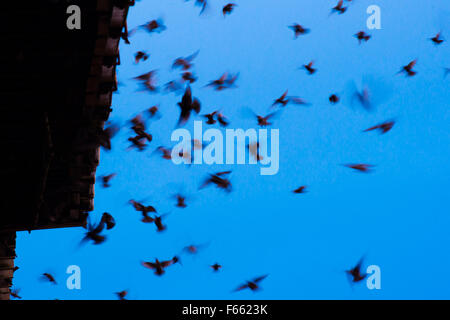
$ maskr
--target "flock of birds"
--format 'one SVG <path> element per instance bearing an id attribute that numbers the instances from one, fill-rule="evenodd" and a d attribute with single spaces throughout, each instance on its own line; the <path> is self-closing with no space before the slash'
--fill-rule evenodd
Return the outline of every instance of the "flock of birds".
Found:
<path id="1" fill-rule="evenodd" d="M 201 113 L 201 102 L 193 96 L 190 85 L 198 80 L 192 70 L 194 60 L 199 53 L 198 51 L 189 56 L 176 58 L 172 65 L 172 69 L 180 69 L 182 73 L 180 78 L 166 83 L 162 89 L 166 92 L 183 93 L 181 100 L 178 104 L 180 113 L 177 125 L 182 126 L 190 119 L 193 113 L 197 114 Z M 152 136 L 147 130 L 146 121 L 160 119 L 159 106 L 154 105 L 128 121 L 133 134 L 129 139 L 130 145 L 129 149 L 144 151 L 152 140 Z M 289 96 L 287 89 L 281 96 L 273 100 L 272 108 L 279 109 L 267 115 L 257 115 L 250 110 L 258 126 L 263 127 L 272 125 L 272 121 L 281 109 L 290 104 L 301 105 L 309 105 L 308 102 L 297 96 Z M 116 223 L 112 215 L 105 212 L 98 223 L 88 223 L 86 232 L 82 242 L 90 241 L 96 245 L 103 243 L 106 239 L 105 230 L 110 230 L 115 227 Z M 159 215 L 155 207 L 130 199 L 129 203 L 141 216 L 142 223 L 154 224 L 157 232 L 162 232 L 167 228 L 163 222 L 165 215 Z M 125 43 L 130 44 L 130 39 L 136 31 L 142 30 L 148 33 L 162 32 L 167 29 L 162 19 L 152 20 L 129 31 L 125 28 L 122 37 Z M 212 173 L 205 179 L 198 189 L 213 185 L 227 192 L 231 192 L 231 181 L 228 177 L 231 171 Z M 224 73 L 217 79 L 210 81 L 204 86 L 219 91 L 235 88 L 240 73 L 232 74 Z M 142 266 L 154 271 L 155 275 L 160 276 L 164 275 L 166 269 L 181 261 L 179 255 L 175 255 L 171 259 L 142 262 Z M 121 127 L 116 124 L 110 124 L 97 135 L 95 143 L 107 150 L 111 150 L 111 141 Z M 139 84 L 143 90 L 155 93 L 161 90 L 158 86 L 155 77 L 157 70 L 152 70 L 134 78 Z M 360 91 L 355 89 L 352 93 L 352 100 L 369 112 L 373 108 L 372 100 L 370 89 L 366 87 Z M 201 115 L 207 125 L 213 125 L 217 123 L 223 127 L 227 127 L 230 123 L 228 119 L 220 110 Z M 356 283 L 363 281 L 368 275 L 362 270 L 363 258 L 356 265 L 346 271 L 350 281 Z M 387 120 L 364 130 L 362 132 L 377 131 L 381 134 L 387 134 L 395 126 L 396 120 Z M 235 291 L 247 289 L 254 291 L 260 289 L 260 283 L 269 275 L 262 275 L 250 280 L 236 287 Z M 403 74 L 407 77 L 413 77 L 417 75 L 415 68 L 418 60 L 413 60 L 400 68 L 398 74 Z M 343 165 L 364 174 L 373 171 L 374 165 L 363 163 L 352 163 Z M 339 0 L 337 5 L 331 8 L 331 13 L 344 14 L 351 4 L 353 0 Z M 295 38 L 309 34 L 311 30 L 296 23 L 288 26 L 294 33 Z M 163 159 L 171 160 L 173 156 L 170 148 L 159 146 L 155 150 Z M 186 196 L 181 193 L 174 196 L 176 201 L 175 206 L 182 209 L 187 207 Z M 257 160 L 261 160 L 259 153 L 259 142 L 246 145 L 250 152 Z M 101 183 L 104 188 L 109 188 L 116 173 L 100 176 Z M 354 36 L 360 44 L 371 40 L 372 36 L 363 31 L 359 31 Z M 150 58 L 147 52 L 138 50 L 134 56 L 136 65 Z M 317 72 L 313 60 L 301 66 L 308 75 L 312 76 Z M 232 14 L 238 4 L 229 3 L 222 8 L 223 17 Z M 440 32 L 428 39 L 437 46 L 442 45 L 445 41 Z M 196 254 L 203 245 L 188 245 L 182 250 L 190 254 Z M 200 14 L 204 14 L 208 8 L 208 0 L 195 0 L 195 4 L 201 8 Z M 331 93 L 328 99 L 330 104 L 338 104 L 342 98 L 336 93 Z M 307 192 L 307 186 L 303 185 L 291 191 L 296 194 L 303 194 Z M 51 283 L 57 284 L 54 277 L 48 273 L 43 273 L 42 278 Z M 203 148 L 202 142 L 192 139 L 192 150 Z M 125 300 L 129 291 L 124 290 L 115 293 L 120 300 Z M 222 265 L 215 263 L 210 266 L 214 272 L 220 272 Z M 182 158 L 191 158 L 192 155 L 183 150 L 178 156 Z M 13 290 L 10 294 L 15 298 L 20 298 L 18 290 Z M 444 68 L 444 79 L 450 72 L 450 68 Z"/>

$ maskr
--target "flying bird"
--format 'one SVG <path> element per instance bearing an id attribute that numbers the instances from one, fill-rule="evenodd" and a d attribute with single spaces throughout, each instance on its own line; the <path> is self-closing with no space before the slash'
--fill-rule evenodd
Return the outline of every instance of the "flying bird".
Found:
<path id="1" fill-rule="evenodd" d="M 379 130 L 381 134 L 384 134 L 388 132 L 392 129 L 395 124 L 395 121 L 391 120 L 390 121 L 386 121 L 382 123 L 376 125 L 364 130 L 363 132 L 367 132 L 375 130 Z"/>
<path id="2" fill-rule="evenodd" d="M 137 115 L 137 116 L 131 119 L 130 121 L 132 125 L 131 129 L 132 129 L 137 136 L 128 139 L 133 145 L 133 147 L 137 147 L 141 152 L 146 146 L 145 141 L 142 140 L 146 140 L 149 142 L 153 141 L 152 140 L 152 135 L 146 132 L 146 126 L 144 121 L 141 115 Z"/>
<path id="3" fill-rule="evenodd" d="M 248 148 L 250 153 L 256 160 L 256 161 L 260 161 L 264 159 L 260 154 L 260 146 L 259 142 L 255 142 L 248 144 L 247 147 Z"/>
<path id="4" fill-rule="evenodd" d="M 164 91 L 169 92 L 171 92 L 178 93 L 182 91 L 183 86 L 181 82 L 175 80 L 171 80 L 173 81 L 170 81 L 164 85 Z"/>
<path id="5" fill-rule="evenodd" d="M 436 45 L 439 45 L 443 43 L 444 41 L 444 40 L 441 35 L 441 32 L 438 33 L 433 37 L 429 39 Z"/>
<path id="6" fill-rule="evenodd" d="M 339 96 L 335 94 L 333 94 L 329 96 L 329 102 L 332 104 L 337 104 L 340 100 Z"/>
<path id="7" fill-rule="evenodd" d="M 298 24 L 294 24 L 288 27 L 293 30 L 295 34 L 295 38 L 299 38 L 297 37 L 301 35 L 307 34 L 311 31 L 309 30 L 311 29 L 305 28 L 301 25 Z"/>
<path id="8" fill-rule="evenodd" d="M 359 44 L 363 43 L 361 42 L 364 41 L 366 42 L 372 37 L 363 31 L 359 31 L 359 32 L 355 34 L 355 36 L 358 40 Z"/>
<path id="9" fill-rule="evenodd" d="M 288 92 L 288 90 L 286 90 L 281 97 L 280 97 L 273 101 L 272 107 L 274 107 L 278 105 L 280 105 L 283 107 L 287 106 L 289 103 L 293 103 L 299 105 L 307 105 L 308 103 L 301 98 L 293 96 L 287 96 Z"/>
<path id="10" fill-rule="evenodd" d="M 218 111 L 214 111 L 214 112 L 207 114 L 203 115 L 203 117 L 207 119 L 206 124 L 212 125 L 216 123 L 218 121 L 215 118 L 215 116 Z"/>
<path id="11" fill-rule="evenodd" d="M 209 174 L 209 176 L 200 187 L 200 189 L 201 189 L 211 184 L 211 183 L 215 184 L 218 188 L 222 189 L 227 192 L 231 192 L 232 186 L 230 180 L 223 177 L 228 175 L 232 172 L 230 171 L 223 171 L 225 172 L 220 172 L 213 174 Z"/>
<path id="12" fill-rule="evenodd" d="M 131 129 L 137 134 L 140 134 L 145 131 L 146 127 L 145 123 L 141 115 L 138 115 L 136 116 L 130 120 L 130 121 L 132 125 Z"/>
<path id="13" fill-rule="evenodd" d="M 138 81 L 139 81 L 142 87 L 146 90 L 150 92 L 155 92 L 158 90 L 155 77 L 157 70 L 153 70 L 146 73 L 140 75 L 136 77 L 133 78 Z"/>
<path id="14" fill-rule="evenodd" d="M 191 55 L 187 57 L 180 57 L 175 60 L 172 65 L 172 67 L 173 69 L 178 68 L 182 68 L 182 70 L 186 71 L 192 68 L 193 65 L 192 62 L 197 56 L 199 53 L 199 51 L 197 51 Z"/>
<path id="15" fill-rule="evenodd" d="M 128 291 L 126 290 L 122 290 L 124 291 L 117 292 L 115 293 L 117 296 L 119 300 L 126 300 L 125 298 L 128 293 Z"/>
<path id="16" fill-rule="evenodd" d="M 345 164 L 344 166 L 348 167 L 349 168 L 354 169 L 354 170 L 366 173 L 371 172 L 374 166 L 369 164 Z"/>
<path id="17" fill-rule="evenodd" d="M 200 102 L 197 98 L 193 98 L 190 86 L 188 86 L 182 98 L 181 102 L 177 103 L 180 108 L 180 114 L 178 122 L 178 125 L 182 125 L 186 123 L 189 119 L 192 111 L 193 111 L 198 114 L 200 111 L 201 106 Z"/>
<path id="18" fill-rule="evenodd" d="M 209 87 L 214 87 L 216 91 L 220 91 L 234 87 L 234 85 L 239 76 L 239 73 L 235 74 L 228 74 L 226 71 L 225 73 L 221 75 L 221 77 L 215 80 L 210 81 L 206 86 Z"/>
<path id="19" fill-rule="evenodd" d="M 416 75 L 417 73 L 417 72 L 413 70 L 413 69 L 417 62 L 417 60 L 413 60 L 405 66 L 403 66 L 401 70 L 397 73 L 402 73 L 404 72 L 407 76 L 411 77 Z"/>
<path id="20" fill-rule="evenodd" d="M 149 213 L 157 213 L 156 209 L 152 206 L 145 206 L 142 204 L 134 200 L 130 200 L 129 203 L 131 203 L 135 209 L 136 211 L 141 212 L 142 216 L 141 222 L 146 223 L 154 223 L 157 228 L 157 231 L 160 232 L 165 231 L 166 227 L 162 222 L 162 218 L 167 215 L 163 215 L 159 216 L 155 215 L 154 217 L 149 216 Z"/>
<path id="21" fill-rule="evenodd" d="M 200 249 L 201 250 L 208 246 L 208 244 L 198 244 L 196 245 L 192 244 L 183 248 L 183 251 L 188 253 L 192 255 L 194 255 L 198 253 Z"/>
<path id="22" fill-rule="evenodd" d="M 88 223 L 87 228 L 86 226 L 87 231 L 81 242 L 85 242 L 91 240 L 96 245 L 103 243 L 106 239 L 106 235 L 100 235 L 104 228 L 105 224 L 105 223 L 102 218 L 102 220 L 96 225 L 89 222 Z"/>
<path id="23" fill-rule="evenodd" d="M 207 0 L 195 0 L 195 5 L 201 7 L 201 11 L 200 11 L 199 15 L 202 15 L 204 13 L 208 6 L 208 4 Z M 187 1 L 189 0 L 185 0 Z"/>
<path id="24" fill-rule="evenodd" d="M 302 66 L 308 73 L 310 75 L 314 74 L 317 70 L 318 69 L 313 68 L 314 61 L 311 61 L 307 64 Z"/>
<path id="25" fill-rule="evenodd" d="M 155 270 L 155 274 L 159 276 L 163 275 L 166 271 L 164 269 L 178 262 L 179 262 L 179 258 L 175 255 L 171 260 L 163 261 L 160 262 L 158 259 L 155 259 L 155 262 L 142 262 L 143 266 L 149 269 Z"/>
<path id="26" fill-rule="evenodd" d="M 161 117 L 159 113 L 159 106 L 155 105 L 155 106 L 150 107 L 147 111 L 148 116 L 151 118 L 157 117 L 159 118 Z"/>
<path id="27" fill-rule="evenodd" d="M 259 282 L 260 282 L 265 279 L 268 275 L 264 275 L 259 277 L 258 277 L 250 281 L 246 281 L 246 283 L 240 286 L 233 291 L 237 292 L 235 291 L 240 291 L 247 288 L 251 290 L 252 291 L 256 291 L 260 289 Z"/>
<path id="28" fill-rule="evenodd" d="M 135 210 L 142 213 L 143 219 L 142 217 L 142 222 L 146 223 L 150 223 L 154 221 L 154 219 L 148 216 L 150 215 L 147 214 L 152 213 L 156 213 L 157 211 L 152 205 L 146 206 L 132 199 L 128 201 L 133 206 Z"/>
<path id="29" fill-rule="evenodd" d="M 229 123 L 226 119 L 227 119 L 222 113 L 218 113 L 217 116 L 217 120 L 222 127 L 226 127 L 230 124 Z"/>
<path id="30" fill-rule="evenodd" d="M 308 192 L 306 190 L 306 188 L 308 187 L 304 186 L 301 186 L 296 189 L 292 191 L 294 192 L 292 193 L 301 194 Z"/>
<path id="31" fill-rule="evenodd" d="M 208 121 L 204 122 L 209 125 L 213 125 L 219 122 L 219 124 L 223 127 L 225 127 L 229 125 L 229 122 L 228 122 L 226 117 L 223 114 L 216 110 L 216 111 L 213 112 L 208 114 L 204 114 L 203 117 Z"/>
<path id="32" fill-rule="evenodd" d="M 54 284 L 55 286 L 57 283 L 56 281 L 52 274 L 47 273 L 43 273 L 42 275 L 42 279 L 49 282 Z"/>
<path id="33" fill-rule="evenodd" d="M 186 197 L 180 194 L 176 194 L 175 197 L 177 201 L 176 205 L 175 206 L 179 208 L 186 208 L 187 206 L 186 201 Z"/>
<path id="34" fill-rule="evenodd" d="M 358 263 L 356 266 L 351 269 L 346 271 L 347 274 L 352 277 L 352 282 L 355 283 L 359 282 L 365 279 L 367 275 L 367 273 L 361 273 L 361 269 L 363 261 L 363 257 Z"/>
<path id="35" fill-rule="evenodd" d="M 129 149 L 136 148 L 139 150 L 137 151 L 144 151 L 147 147 L 146 141 L 148 141 L 150 137 L 150 142 L 151 140 L 151 135 L 137 135 L 135 136 L 127 138 L 129 139 L 127 140 L 131 142 Z"/>
<path id="36" fill-rule="evenodd" d="M 343 0 L 340 0 L 336 6 L 331 9 L 331 13 L 338 12 L 340 14 L 342 14 L 346 12 L 347 9 L 348 8 L 343 6 Z"/>
<path id="37" fill-rule="evenodd" d="M 167 160 L 171 160 L 172 158 L 172 150 L 164 147 L 163 146 L 159 146 L 155 151 L 160 153 L 162 158 Z"/>
<path id="38" fill-rule="evenodd" d="M 159 33 L 167 29 L 167 28 L 164 24 L 163 20 L 161 19 L 154 19 L 156 20 L 152 20 L 144 24 L 139 26 L 138 28 L 142 29 L 150 33 L 156 32 Z M 133 34 L 136 29 L 133 29 L 130 33 L 132 32 Z"/>
<path id="39" fill-rule="evenodd" d="M 210 266 L 215 272 L 219 271 L 222 267 L 220 264 L 216 263 Z"/>
<path id="40" fill-rule="evenodd" d="M 197 81 L 197 77 L 191 72 L 185 72 L 182 74 L 182 78 L 181 78 L 183 82 L 188 82 L 192 84 L 193 83 Z"/>
<path id="41" fill-rule="evenodd" d="M 223 16 L 226 16 L 227 14 L 231 14 L 231 13 L 237 5 L 233 3 L 228 3 L 230 4 L 225 5 L 222 10 Z"/>
<path id="42" fill-rule="evenodd" d="M 264 127 L 272 125 L 272 122 L 269 122 L 270 119 L 275 117 L 279 115 L 279 112 L 276 111 L 276 112 L 271 113 L 265 116 L 255 115 L 257 119 L 258 124 L 260 127 Z"/>
<path id="43" fill-rule="evenodd" d="M 100 177 L 102 184 L 103 188 L 108 188 L 112 185 L 110 185 L 110 180 L 116 176 L 116 173 L 113 173 L 108 175 L 102 176 L 100 176 Z"/>
<path id="44" fill-rule="evenodd" d="M 140 62 L 141 60 L 146 61 L 149 57 L 149 55 L 144 51 L 137 51 L 134 56 L 135 56 L 135 62 L 136 64 Z"/>
<path id="45" fill-rule="evenodd" d="M 358 102 L 365 110 L 370 111 L 373 109 L 373 105 L 370 98 L 370 93 L 368 88 L 366 87 L 362 89 L 362 91 L 355 90 L 352 96 L 352 103 L 354 100 L 358 101 Z"/>

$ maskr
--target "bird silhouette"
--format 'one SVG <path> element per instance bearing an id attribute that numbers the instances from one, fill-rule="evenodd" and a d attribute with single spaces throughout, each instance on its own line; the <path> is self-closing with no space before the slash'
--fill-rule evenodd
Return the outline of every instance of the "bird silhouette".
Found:
<path id="1" fill-rule="evenodd" d="M 340 14 L 342 14 L 346 12 L 347 9 L 348 8 L 343 5 L 343 0 L 339 0 L 339 1 L 336 6 L 331 9 L 331 13 L 338 12 Z"/>
<path id="2" fill-rule="evenodd" d="M 189 119 L 192 111 L 193 111 L 198 114 L 200 112 L 201 106 L 200 102 L 197 98 L 193 98 L 190 86 L 188 86 L 182 98 L 181 102 L 177 103 L 180 108 L 180 114 L 178 122 L 178 126 L 185 124 Z"/>
<path id="3" fill-rule="evenodd" d="M 187 206 L 186 201 L 186 197 L 180 194 L 177 194 L 176 193 L 175 198 L 177 201 L 177 202 L 175 206 L 179 208 L 186 208 Z"/>
<path id="4" fill-rule="evenodd" d="M 219 271 L 222 267 L 223 266 L 217 263 L 216 263 L 210 266 L 215 272 Z"/>
<path id="5" fill-rule="evenodd" d="M 142 222 L 147 223 L 151 223 L 155 220 L 148 215 L 150 213 L 157 213 L 157 210 L 152 206 L 151 205 L 147 206 L 143 205 L 143 204 L 132 199 L 128 201 L 133 206 L 135 210 L 142 213 Z"/>
<path id="6" fill-rule="evenodd" d="M 135 62 L 136 64 L 140 62 L 141 60 L 146 61 L 149 57 L 149 55 L 144 51 L 137 51 L 135 54 Z"/>
<path id="7" fill-rule="evenodd" d="M 307 72 L 310 76 L 311 75 L 315 73 L 316 73 L 317 69 L 313 68 L 314 61 L 310 61 L 309 63 L 302 66 Z"/>
<path id="8" fill-rule="evenodd" d="M 272 107 L 279 105 L 283 107 L 287 106 L 289 103 L 293 103 L 299 105 L 307 105 L 308 103 L 301 98 L 293 96 L 287 96 L 288 92 L 288 90 L 286 90 L 281 97 L 280 97 L 273 101 Z"/>
<path id="9" fill-rule="evenodd" d="M 417 62 L 417 60 L 414 60 L 412 61 L 406 65 L 402 67 L 402 69 L 397 73 L 404 73 L 409 77 L 415 76 L 417 73 L 417 72 L 413 70 L 413 69 Z"/>
<path id="10" fill-rule="evenodd" d="M 235 87 L 235 83 L 239 76 L 239 73 L 235 74 L 229 74 L 225 71 L 218 79 L 210 81 L 206 86 L 209 87 L 213 87 L 216 91 L 220 91 L 231 88 Z"/>
<path id="11" fill-rule="evenodd" d="M 124 291 L 117 292 L 115 293 L 117 296 L 119 300 L 126 300 L 125 297 L 127 296 L 128 292 L 127 290 L 122 290 Z"/>
<path id="12" fill-rule="evenodd" d="M 329 102 L 332 104 L 337 104 L 340 100 L 339 96 L 336 94 L 331 94 L 329 97 Z"/>
<path id="13" fill-rule="evenodd" d="M 49 273 L 43 273 L 42 275 L 42 279 L 51 283 L 55 285 L 57 285 L 57 283 L 54 277 L 54 276 Z"/>
<path id="14" fill-rule="evenodd" d="M 146 31 L 149 33 L 153 33 L 155 32 L 160 33 L 168 28 L 165 26 L 164 21 L 160 18 L 158 19 L 151 20 L 146 23 L 142 25 L 138 26 L 138 28 Z M 129 36 L 135 32 L 137 30 L 135 29 L 134 29 L 130 31 Z"/>
<path id="15" fill-rule="evenodd" d="M 268 275 L 264 275 L 262 276 L 261 276 L 249 281 L 246 281 L 246 283 L 241 285 L 234 290 L 236 293 L 236 291 L 240 291 L 248 288 L 249 289 L 252 291 L 256 291 L 260 289 L 259 282 L 260 282 L 265 279 Z"/>
<path id="16" fill-rule="evenodd" d="M 228 3 L 230 4 L 225 5 L 222 10 L 222 11 L 224 18 L 227 14 L 231 14 L 234 9 L 237 5 L 233 3 Z"/>
<path id="17" fill-rule="evenodd" d="M 310 31 L 310 29 L 306 28 L 299 24 L 294 24 L 288 27 L 293 30 L 295 35 L 295 38 L 298 38 L 298 36 L 308 34 Z"/>
<path id="18" fill-rule="evenodd" d="M 101 233 L 104 229 L 105 225 L 105 223 L 102 219 L 99 223 L 95 225 L 88 221 L 88 225 L 86 227 L 87 231 L 81 241 L 81 243 L 83 243 L 90 240 L 93 241 L 94 245 L 98 245 L 102 243 L 106 240 L 106 236 L 101 234 Z"/>
<path id="19" fill-rule="evenodd" d="M 192 68 L 194 66 L 193 65 L 192 61 L 198 56 L 199 52 L 200 51 L 197 51 L 191 55 L 187 57 L 180 57 L 175 60 L 172 65 L 173 70 L 174 69 L 176 68 L 180 68 L 185 71 L 186 71 Z"/>
<path id="20" fill-rule="evenodd" d="M 143 89 L 149 92 L 153 93 L 158 91 L 157 85 L 156 84 L 156 80 L 155 75 L 156 77 L 157 70 L 152 70 L 148 72 L 135 77 L 133 79 L 139 81 L 140 84 Z"/>
<path id="21" fill-rule="evenodd" d="M 395 122 L 394 120 L 390 120 L 376 125 L 364 130 L 363 132 L 367 132 L 371 131 L 376 130 L 380 131 L 381 134 L 384 134 L 388 132 L 392 129 L 395 124 Z"/>
<path id="22" fill-rule="evenodd" d="M 112 173 L 112 174 L 101 176 L 100 177 L 102 184 L 103 188 L 108 188 L 112 185 L 110 185 L 110 180 L 113 179 L 116 175 L 116 173 Z"/>
<path id="23" fill-rule="evenodd" d="M 355 36 L 358 40 L 359 44 L 363 43 L 361 42 L 364 41 L 366 42 L 372 37 L 363 31 L 359 31 L 359 32 L 355 34 Z"/>
<path id="24" fill-rule="evenodd" d="M 155 271 L 154 273 L 159 276 L 161 276 L 165 273 L 164 269 L 178 262 L 179 262 L 179 258 L 175 255 L 171 260 L 161 261 L 161 262 L 157 259 L 155 259 L 155 262 L 142 262 L 142 265 L 147 268 Z"/>
<path id="25" fill-rule="evenodd" d="M 439 45 L 443 43 L 444 41 L 444 40 L 441 35 L 441 32 L 438 33 L 433 37 L 429 39 L 436 45 Z"/>
<path id="26" fill-rule="evenodd" d="M 301 186 L 296 189 L 292 191 L 294 192 L 292 193 L 301 194 L 308 192 L 306 190 L 306 188 L 308 187 L 304 186 Z"/>
<path id="27" fill-rule="evenodd" d="M 213 174 L 209 174 L 209 176 L 203 183 L 200 187 L 200 189 L 201 189 L 211 184 L 215 184 L 218 188 L 222 189 L 227 192 L 231 192 L 232 186 L 230 180 L 223 177 L 228 175 L 232 172 L 230 171 L 223 171 L 225 172 L 220 172 Z"/>
<path id="28" fill-rule="evenodd" d="M 368 173 L 372 171 L 372 168 L 375 166 L 368 164 L 345 164 L 344 166 L 361 172 Z"/>
<path id="29" fill-rule="evenodd" d="M 363 280 L 367 277 L 367 273 L 361 273 L 362 264 L 363 262 L 363 258 L 361 258 L 361 259 L 357 264 L 357 265 L 349 270 L 346 271 L 347 274 L 352 278 L 351 280 L 354 284 Z"/>

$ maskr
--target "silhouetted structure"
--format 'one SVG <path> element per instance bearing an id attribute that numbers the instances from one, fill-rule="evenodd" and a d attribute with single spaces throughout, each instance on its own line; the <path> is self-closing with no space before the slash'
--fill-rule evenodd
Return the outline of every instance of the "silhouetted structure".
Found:
<path id="1" fill-rule="evenodd" d="M 8 299 L 13 275 L 15 252 L 15 231 L 82 226 L 86 224 L 87 213 L 93 209 L 94 188 L 96 168 L 99 162 L 99 148 L 95 137 L 102 129 L 110 114 L 112 93 L 117 89 L 116 74 L 116 65 L 120 63 L 118 45 L 124 28 L 129 7 L 135 1 L 123 0 L 82 0 L 76 1 L 42 0 L 38 1 L 9 1 L 1 6 L 0 17 L 6 27 L 0 31 L 3 42 L 7 44 L 0 52 L 2 68 L 0 75 L 1 116 L 0 121 L 0 141 L 2 149 L 0 172 L 2 184 L 6 188 L 2 195 L 0 219 L 0 299 Z M 81 29 L 69 30 L 65 23 L 71 14 L 66 12 L 69 5 L 78 5 L 81 10 Z"/>

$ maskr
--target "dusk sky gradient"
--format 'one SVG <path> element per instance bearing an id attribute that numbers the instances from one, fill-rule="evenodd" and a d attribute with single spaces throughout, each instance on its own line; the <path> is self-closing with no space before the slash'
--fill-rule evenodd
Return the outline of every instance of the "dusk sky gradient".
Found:
<path id="1" fill-rule="evenodd" d="M 139 31 L 130 37 L 131 45 L 120 44 L 121 64 L 118 68 L 119 91 L 113 95 L 111 121 L 126 125 L 112 141 L 112 152 L 102 151 L 97 176 L 117 172 L 109 188 L 103 189 L 99 178 L 96 183 L 94 222 L 106 211 L 115 217 L 118 226 L 105 233 L 109 239 L 103 244 L 78 246 L 85 229 L 75 228 L 17 233 L 17 264 L 21 268 L 14 274 L 14 285 L 24 299 L 116 299 L 114 292 L 129 290 L 128 299 L 449 299 L 450 239 L 450 125 L 450 76 L 444 79 L 444 67 L 450 67 L 450 1 L 355 0 L 344 15 L 328 14 L 337 1 L 275 0 L 236 0 L 237 6 L 232 14 L 224 18 L 220 10 L 228 1 L 212 0 L 210 9 L 201 16 L 193 0 L 142 0 L 129 10 L 128 29 L 162 17 L 168 30 L 151 34 Z M 178 166 L 152 153 L 159 146 L 173 146 L 170 137 L 178 120 L 181 95 L 140 92 L 134 77 L 156 68 L 159 86 L 180 77 L 181 71 L 170 69 L 174 59 L 190 55 L 198 50 L 193 69 L 199 80 L 191 86 L 194 95 L 202 102 L 202 115 L 219 109 L 230 119 L 230 128 L 257 128 L 255 119 L 243 116 L 242 108 L 249 107 L 259 114 L 269 114 L 272 102 L 288 89 L 290 95 L 299 96 L 310 102 L 311 106 L 288 105 L 272 127 L 280 132 L 280 161 L 278 175 L 260 176 L 259 165 L 206 165 Z M 160 104 L 161 119 L 147 123 L 153 139 L 146 151 L 127 150 L 132 132 L 127 120 L 155 104 Z M 363 255 L 365 267 L 377 264 L 381 269 L 381 290 L 368 290 L 364 282 L 351 287 L 344 271 L 354 266 Z M 128 202 L 131 198 L 156 207 L 159 213 L 171 212 L 165 221 L 169 229 L 158 234 L 154 225 L 140 222 L 141 217 Z M 373 113 L 350 104 L 351 86 L 353 80 L 360 89 L 366 78 L 378 105 Z M 213 187 L 197 190 L 207 174 L 230 169 L 233 191 L 229 194 Z M 204 86 L 225 72 L 240 73 L 236 88 L 219 92 Z M 143 267 L 140 261 L 167 260 L 180 253 L 183 265 L 170 266 L 162 277 Z M 81 290 L 67 290 L 65 269 L 70 265 L 81 266 Z M 373 3 L 381 7 L 381 30 L 366 30 L 367 7 Z M 242 282 L 264 274 L 270 274 L 261 284 L 262 291 L 231 292 Z M 398 120 L 393 129 L 385 135 L 361 130 L 390 119 Z M 344 163 L 368 163 L 376 166 L 373 173 L 365 174 L 343 167 Z M 410 78 L 396 74 L 402 66 L 417 58 L 417 76 Z M 312 30 L 296 40 L 288 26 L 296 22 Z M 188 194 L 187 209 L 178 209 L 172 196 L 180 191 Z M 196 256 L 185 255 L 181 249 L 189 244 L 207 244 Z M 360 45 L 353 35 L 362 29 L 372 35 L 372 39 Z M 318 70 L 312 77 L 299 67 L 313 59 Z M 139 49 L 150 53 L 149 59 L 136 65 L 133 56 Z M 448 41 L 437 47 L 428 39 L 440 31 Z M 59 285 L 39 281 L 43 272 L 53 273 Z M 337 92 L 343 100 L 332 106 L 327 97 Z M 308 193 L 296 195 L 291 191 L 302 185 L 308 185 Z M 208 267 L 217 261 L 224 268 L 216 274 Z M 193 119 L 201 120 L 197 115 L 183 127 L 193 131 Z"/>

